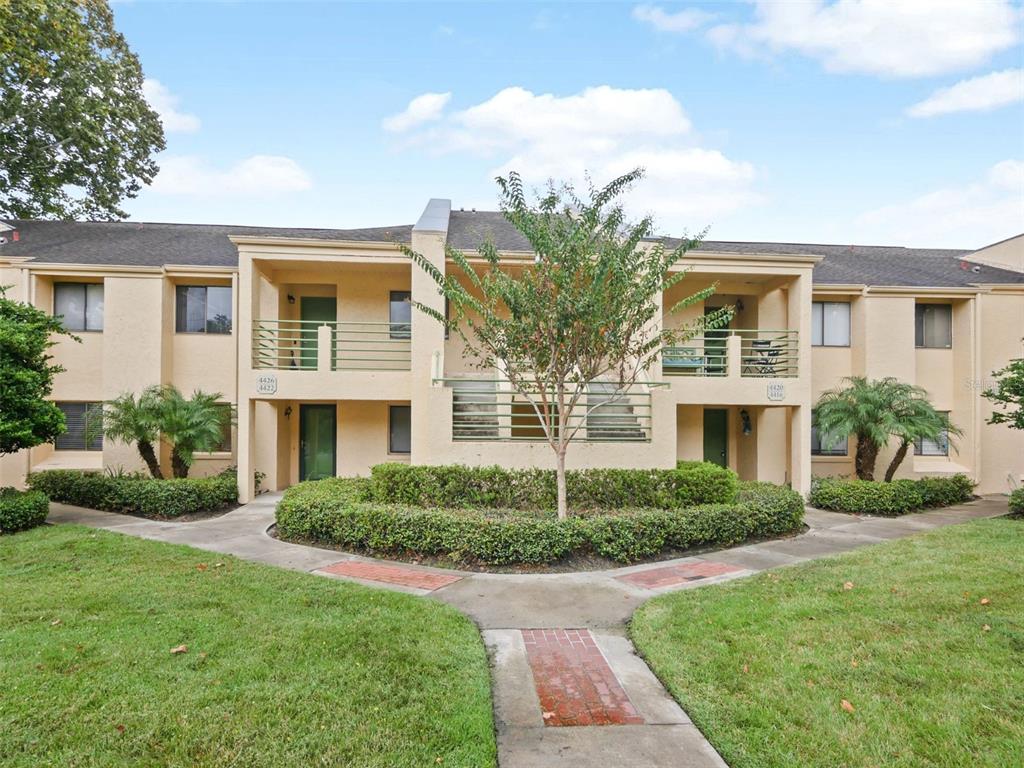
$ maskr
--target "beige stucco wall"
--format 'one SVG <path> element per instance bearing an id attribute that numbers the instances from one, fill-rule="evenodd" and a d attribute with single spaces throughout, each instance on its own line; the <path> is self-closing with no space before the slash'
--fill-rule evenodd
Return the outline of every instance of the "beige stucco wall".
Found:
<path id="1" fill-rule="evenodd" d="M 156 383 L 173 383 L 187 393 L 195 389 L 220 392 L 239 408 L 232 453 L 198 457 L 194 473 L 203 475 L 237 462 L 243 485 L 250 485 L 254 471 L 266 473 L 265 488 L 280 489 L 298 480 L 298 409 L 303 402 L 332 402 L 338 409 L 338 474 L 366 474 L 373 465 L 386 460 L 552 467 L 554 454 L 543 442 L 453 441 L 451 430 L 452 392 L 440 378 L 476 373 L 456 333 L 447 342 L 437 322 L 414 310 L 409 370 L 379 371 L 284 370 L 275 372 L 278 390 L 272 395 L 256 394 L 259 371 L 251 367 L 251 332 L 253 319 L 297 318 L 302 295 L 336 296 L 340 322 L 386 323 L 391 290 L 411 290 L 415 299 L 445 310 L 433 281 L 389 244 L 241 241 L 239 270 L 36 269 L 0 264 L 0 280 L 49 311 L 54 279 L 105 281 L 105 331 L 83 334 L 81 345 L 62 340 L 54 349 L 55 359 L 69 370 L 57 378 L 53 397 L 60 400 L 101 400 Z M 665 307 L 713 282 L 720 287 L 707 306 L 741 305 L 731 328 L 793 329 L 799 333 L 799 374 L 785 380 L 782 401 L 769 400 L 765 380 L 733 374 L 724 378 L 650 376 L 669 385 L 651 389 L 653 424 L 650 442 L 575 444 L 569 451 L 569 466 L 655 467 L 703 457 L 703 408 L 720 406 L 729 412 L 729 463 L 744 478 L 789 482 L 805 490 L 810 476 L 852 473 L 853 445 L 846 457 L 809 457 L 810 408 L 823 391 L 849 375 L 892 376 L 921 385 L 966 433 L 950 457 L 907 457 L 900 476 L 967 471 L 979 479 L 981 491 L 1004 491 L 1011 480 L 1024 481 L 1024 434 L 984 423 L 992 409 L 979 395 L 995 370 L 1023 353 L 1024 291 L 1014 288 L 945 291 L 819 287 L 814 299 L 851 301 L 851 347 L 810 347 L 811 260 L 773 256 L 760 258 L 702 252 L 687 259 L 693 272 L 664 298 Z M 222 336 L 174 333 L 174 285 L 215 284 L 235 286 L 234 333 Z M 102 452 L 54 452 L 50 445 L 0 459 L 0 483 L 17 484 L 30 465 L 142 467 L 132 448 L 110 444 Z M 913 309 L 918 301 L 949 302 L 954 308 L 954 341 L 952 350 L 915 350 Z M 412 455 L 387 454 L 387 408 L 390 403 L 412 404 Z M 413 232 L 413 247 L 445 270 L 444 231 L 426 226 Z M 701 302 L 664 321 L 675 326 L 700 316 L 705 308 Z M 750 413 L 753 434 L 743 436 L 740 410 Z M 738 344 L 729 340 L 730 361 L 738 361 Z M 883 471 L 893 448 L 879 456 L 878 471 Z"/>

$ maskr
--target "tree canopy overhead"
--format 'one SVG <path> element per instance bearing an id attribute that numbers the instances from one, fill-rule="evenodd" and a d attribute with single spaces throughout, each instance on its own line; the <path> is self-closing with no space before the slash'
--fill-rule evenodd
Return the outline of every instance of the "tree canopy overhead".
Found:
<path id="1" fill-rule="evenodd" d="M 143 75 L 139 61 L 117 29 L 107 0 L 0 0 L 0 216 L 18 218 L 82 218 L 112 220 L 126 217 L 119 203 L 136 195 L 144 184 L 151 182 L 158 170 L 152 155 L 165 147 L 162 124 L 142 94 Z"/>

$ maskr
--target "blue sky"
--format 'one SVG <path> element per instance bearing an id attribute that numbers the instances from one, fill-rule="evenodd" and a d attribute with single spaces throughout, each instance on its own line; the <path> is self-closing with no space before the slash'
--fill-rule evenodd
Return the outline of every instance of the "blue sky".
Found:
<path id="1" fill-rule="evenodd" d="M 515 168 L 538 186 L 548 178 L 578 178 L 587 170 L 599 183 L 639 162 L 649 174 L 628 201 L 634 213 L 653 213 L 663 231 L 676 234 L 709 228 L 713 239 L 872 243 L 959 247 L 978 246 L 1024 230 L 1024 14 L 1019 3 L 990 0 L 961 3 L 811 2 L 800 3 L 656 4 L 586 3 L 117 3 L 117 24 L 141 59 L 152 101 L 164 117 L 168 143 L 155 184 L 126 206 L 134 219 L 293 226 L 356 227 L 413 222 L 430 196 L 451 198 L 455 206 L 495 208 L 494 174 Z"/>

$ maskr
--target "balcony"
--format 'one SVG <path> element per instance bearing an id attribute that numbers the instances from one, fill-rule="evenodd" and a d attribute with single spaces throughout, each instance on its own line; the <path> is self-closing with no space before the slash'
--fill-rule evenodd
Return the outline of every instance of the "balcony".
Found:
<path id="1" fill-rule="evenodd" d="M 799 343 L 798 332 L 794 330 L 771 330 L 726 329 L 719 331 L 708 331 L 704 335 L 692 338 L 684 346 L 664 347 L 662 354 L 662 372 L 664 376 L 715 377 L 739 376 L 745 378 L 796 378 L 798 374 Z"/>
<path id="2" fill-rule="evenodd" d="M 451 378 L 435 380 L 452 389 L 452 441 L 545 441 L 544 425 L 531 403 L 506 380 L 479 378 Z M 636 384 L 620 390 L 614 382 L 598 381 L 581 386 L 580 399 L 569 418 L 567 430 L 580 429 L 575 438 L 583 442 L 651 442 L 651 384 Z M 541 390 L 535 389 L 528 394 L 535 400 Z"/>
<path id="3" fill-rule="evenodd" d="M 311 320 L 255 320 L 252 331 L 252 368 L 260 370 L 362 371 L 408 371 L 411 367 L 411 330 L 409 324 L 380 322 L 330 322 Z"/>

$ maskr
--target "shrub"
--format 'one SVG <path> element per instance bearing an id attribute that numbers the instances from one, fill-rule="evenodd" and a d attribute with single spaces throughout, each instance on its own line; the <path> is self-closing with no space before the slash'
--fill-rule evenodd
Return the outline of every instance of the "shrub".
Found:
<path id="1" fill-rule="evenodd" d="M 917 487 L 923 497 L 923 506 L 927 508 L 943 507 L 965 502 L 972 498 L 975 484 L 970 478 L 963 474 L 957 474 L 949 477 L 928 477 L 917 480 Z"/>
<path id="2" fill-rule="evenodd" d="M 1024 487 L 1015 490 L 1010 494 L 1009 501 L 1009 509 L 1012 514 L 1017 515 L 1024 515 Z"/>
<path id="3" fill-rule="evenodd" d="M 156 480 L 139 474 L 111 476 L 99 473 L 74 470 L 48 470 L 28 475 L 29 486 L 42 491 L 54 501 L 103 510 L 159 518 L 175 518 L 183 515 L 215 511 L 237 502 L 237 481 L 233 470 L 209 477 Z"/>
<path id="4" fill-rule="evenodd" d="M 548 470 L 531 469 L 511 470 L 498 467 L 472 467 L 461 465 L 430 466 L 391 463 L 374 466 L 367 491 L 369 500 L 382 503 L 430 507 L 478 509 L 555 509 L 557 496 L 555 472 Z M 576 510 L 630 507 L 669 509 L 704 503 L 727 503 L 733 501 L 737 485 L 736 474 L 729 470 L 704 462 L 682 462 L 676 469 L 653 470 L 590 469 L 567 472 L 567 494 L 570 505 Z"/>
<path id="5" fill-rule="evenodd" d="M 811 505 L 819 508 L 857 514 L 868 514 L 886 516 L 897 516 L 919 509 L 923 506 L 923 498 L 914 481 L 908 480 L 896 480 L 889 483 L 856 479 L 850 480 L 827 478 L 813 482 L 810 497 Z"/>
<path id="6" fill-rule="evenodd" d="M 816 478 L 812 484 L 810 503 L 819 508 L 851 513 L 890 516 L 900 515 L 923 508 L 944 507 L 972 499 L 974 484 L 966 475 L 958 474 L 947 477 L 929 477 L 916 480 L 897 480 L 889 483 L 874 481 L 851 480 L 838 478 Z"/>
<path id="7" fill-rule="evenodd" d="M 49 507 L 49 500 L 43 492 L 37 490 L 21 491 L 8 487 L 0 488 L 0 535 L 29 529 L 42 524 L 48 515 Z"/>
<path id="8" fill-rule="evenodd" d="M 478 509 L 425 507 L 404 503 L 383 503 L 374 496 L 380 493 L 379 475 L 370 481 L 333 479 L 301 483 L 287 490 L 277 509 L 277 528 L 281 538 L 309 540 L 383 554 L 409 554 L 446 557 L 456 562 L 498 565 L 551 563 L 571 555 L 592 553 L 620 562 L 634 562 L 666 550 L 708 545 L 731 545 L 751 537 L 776 535 L 799 529 L 803 518 L 803 503 L 798 493 L 765 483 L 744 484 L 733 502 L 660 509 L 591 510 L 559 521 L 553 511 L 484 507 Z M 473 482 L 482 476 L 463 473 L 394 473 L 390 464 L 383 471 L 390 489 L 419 498 L 427 491 L 442 498 L 453 488 L 478 494 L 477 498 L 491 499 L 501 491 L 498 485 L 483 487 Z M 535 480 L 533 473 L 515 473 L 528 485 Z"/>

